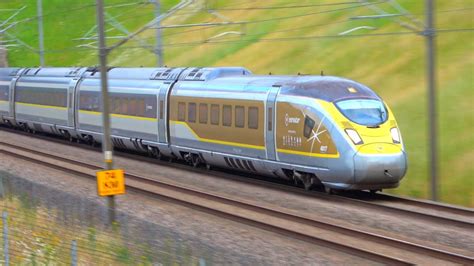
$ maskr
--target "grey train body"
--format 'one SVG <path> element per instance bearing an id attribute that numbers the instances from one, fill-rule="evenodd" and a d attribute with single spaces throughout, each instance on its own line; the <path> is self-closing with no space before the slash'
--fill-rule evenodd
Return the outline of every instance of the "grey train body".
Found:
<path id="1" fill-rule="evenodd" d="M 157 154 L 260 175 L 289 179 L 309 174 L 317 178 L 318 183 L 333 189 L 369 189 L 373 190 L 396 187 L 406 171 L 406 157 L 403 146 L 399 152 L 387 154 L 360 154 L 343 129 L 339 127 L 329 111 L 314 102 L 314 98 L 297 93 L 299 84 L 347 82 L 359 86 L 356 82 L 334 77 L 296 76 L 254 76 L 246 68 L 232 67 L 223 68 L 113 68 L 109 70 L 109 92 L 111 99 L 111 126 L 112 140 L 115 147 Z M 100 88 L 100 72 L 93 68 L 2 68 L 0 72 L 0 123 L 39 132 L 43 132 L 100 143 L 102 139 L 102 126 Z M 208 108 L 215 101 L 252 102 L 262 107 L 259 111 L 263 120 L 257 125 L 262 144 L 244 144 L 234 145 L 228 141 L 213 141 L 200 136 L 186 123 L 172 117 L 178 117 L 178 108 L 170 108 L 181 104 L 178 99 L 194 99 L 206 101 L 206 122 L 211 126 L 212 115 L 207 115 Z M 313 114 L 315 122 L 320 117 L 319 125 L 324 126 L 337 151 L 337 157 L 325 156 L 303 156 L 299 152 L 283 149 L 278 145 L 306 145 L 307 139 L 297 136 L 279 136 L 287 133 L 277 133 L 278 126 L 300 120 L 292 118 L 280 119 L 281 107 L 285 104 L 302 107 L 307 113 L 306 118 Z M 244 129 L 235 128 L 236 134 Z M 239 106 L 233 106 L 231 110 L 236 111 Z M 124 100 L 128 102 L 128 106 L 123 105 Z M 248 113 L 251 107 L 244 107 Z M 238 121 L 233 121 L 234 127 Z"/>

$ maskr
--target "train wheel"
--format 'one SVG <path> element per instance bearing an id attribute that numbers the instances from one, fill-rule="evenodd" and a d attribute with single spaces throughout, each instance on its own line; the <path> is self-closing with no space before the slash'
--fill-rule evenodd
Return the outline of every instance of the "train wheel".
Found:
<path id="1" fill-rule="evenodd" d="M 371 190 L 369 191 L 371 195 L 373 195 L 378 194 L 376 193 L 380 190 Z"/>
<path id="2" fill-rule="evenodd" d="M 153 158 L 161 159 L 162 157 L 162 155 L 158 148 L 152 147 L 148 147 L 147 152 L 148 150 L 148 155 Z"/>
<path id="3" fill-rule="evenodd" d="M 324 189 L 325 193 L 329 195 L 334 194 L 334 192 L 331 188 L 327 187 L 324 187 Z"/>
<path id="4" fill-rule="evenodd" d="M 211 170 L 211 165 L 210 164 L 206 164 L 206 168 L 207 170 Z"/>
<path id="5" fill-rule="evenodd" d="M 195 154 L 191 154 L 191 163 L 194 168 L 197 168 L 201 163 L 201 159 L 200 161 L 199 155 Z"/>
<path id="6" fill-rule="evenodd" d="M 303 182 L 304 188 L 306 191 L 310 191 L 312 188 L 314 183 L 314 179 L 308 174 L 305 174 L 303 177 Z"/>

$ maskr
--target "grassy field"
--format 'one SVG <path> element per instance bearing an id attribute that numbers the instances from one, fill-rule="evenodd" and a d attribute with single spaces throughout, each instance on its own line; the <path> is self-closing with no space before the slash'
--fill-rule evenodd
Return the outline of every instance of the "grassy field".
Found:
<path id="1" fill-rule="evenodd" d="M 401 26 L 399 22 L 420 25 L 424 19 L 424 1 L 401 0 L 397 1 L 419 21 L 413 21 L 403 16 L 392 19 L 353 20 L 349 17 L 378 14 L 366 5 L 356 4 L 342 4 L 332 1 L 290 1 L 286 0 L 256 1 L 243 0 L 229 1 L 209 0 L 197 1 L 163 23 L 167 25 L 208 22 L 237 21 L 251 21 L 244 26 L 232 25 L 213 27 L 194 27 L 163 30 L 164 41 L 165 63 L 170 66 L 220 66 L 235 65 L 244 66 L 256 73 L 292 74 L 301 73 L 319 74 L 322 69 L 328 75 L 344 76 L 369 85 L 386 100 L 396 114 L 404 139 L 409 158 L 409 170 L 400 187 L 390 192 L 423 198 L 429 198 L 429 175 L 427 169 L 427 118 L 425 72 L 425 38 Z M 438 76 L 440 187 L 441 201 L 474 207 L 474 133 L 473 82 L 474 68 L 474 8 L 465 0 L 448 1 L 437 1 L 436 24 L 437 29 L 472 29 L 467 31 L 439 32 L 437 36 L 437 72 Z M 93 7 L 73 15 L 53 16 L 58 18 L 47 25 L 47 49 L 66 49 L 65 53 L 48 53 L 47 65 L 95 65 L 97 61 L 94 51 L 74 49 L 76 42 L 69 39 L 81 37 L 94 23 Z M 113 52 L 110 58 L 111 64 L 117 66 L 154 66 L 156 59 L 152 52 L 140 48 L 136 41 Z M 148 5 L 143 8 L 124 14 L 124 23 L 131 30 L 151 20 L 152 6 Z M 10 53 L 10 64 L 20 66 L 37 65 L 37 56 L 22 49 Z M 15 33 L 36 48 L 35 23 L 31 22 L 30 27 L 24 26 L 15 28 Z M 388 13 L 399 13 L 390 3 L 372 1 L 374 5 Z M 71 7 L 62 3 L 71 2 L 72 6 L 83 6 L 86 2 L 58 1 L 55 7 L 59 10 Z M 154 31 L 146 31 L 139 37 L 153 43 Z M 373 28 L 359 30 L 342 37 L 339 33 L 361 26 Z M 125 10 L 114 7 L 110 13 L 120 14 Z M 34 8 L 29 8 L 27 17 L 33 15 Z M 0 3 L 0 8 L 13 5 Z M 119 1 L 107 1 L 110 6 Z M 177 3 L 169 0 L 167 6 Z M 213 14 L 209 9 L 217 11 L 218 15 Z M 225 32 L 230 33 L 220 37 L 216 37 Z"/>
<path id="2" fill-rule="evenodd" d="M 93 42 L 93 40 L 85 41 L 76 40 L 83 37 L 90 31 L 93 33 L 89 37 L 95 36 L 96 14 L 95 0 L 43 0 L 44 34 L 46 55 L 45 57 L 46 65 L 51 66 L 80 65 L 83 59 L 90 65 L 97 65 L 97 58 L 95 49 L 79 46 Z M 9 49 L 9 61 L 11 65 L 22 66 L 39 66 L 38 43 L 38 26 L 36 18 L 36 0 L 11 0 L 0 2 L 0 9 L 17 9 L 25 6 L 26 8 L 14 18 L 11 22 L 20 21 L 17 25 L 9 30 L 8 33 L 26 43 L 30 48 L 23 46 Z M 106 18 L 112 18 L 123 26 L 125 30 L 132 32 L 150 21 L 154 18 L 154 5 L 146 1 L 133 0 L 129 1 L 123 0 L 104 0 Z M 125 36 L 125 33 L 112 26 L 112 19 L 107 25 L 107 36 Z M 167 10 L 179 2 L 179 0 L 161 0 L 163 10 Z M 12 15 L 14 11 L 1 11 L 0 16 L 0 22 Z M 5 39 L 11 39 L 8 35 Z"/>
<path id="3" fill-rule="evenodd" d="M 154 265 L 159 262 L 165 265 L 175 265 L 181 263 L 185 265 L 197 265 L 200 258 L 212 262 L 212 257 L 204 253 L 195 246 L 184 243 L 179 239 L 167 234 L 157 225 L 149 222 L 131 218 L 119 212 L 118 221 L 111 226 L 107 226 L 104 220 L 106 209 L 100 205 L 89 201 L 86 197 L 79 199 L 74 196 L 37 183 L 31 183 L 28 178 L 19 177 L 0 171 L 0 208 L 3 215 L 7 215 L 8 238 L 10 263 L 14 265 L 67 265 L 72 263 L 72 241 L 76 241 L 76 258 L 78 265 Z M 1 244 L 0 249 L 0 263 L 4 263 L 5 246 Z M 46 198 L 45 193 L 55 194 L 55 203 L 51 203 Z M 150 236 L 150 226 L 156 229 Z M 0 219 L 0 225 L 3 229 L 3 219 Z"/>

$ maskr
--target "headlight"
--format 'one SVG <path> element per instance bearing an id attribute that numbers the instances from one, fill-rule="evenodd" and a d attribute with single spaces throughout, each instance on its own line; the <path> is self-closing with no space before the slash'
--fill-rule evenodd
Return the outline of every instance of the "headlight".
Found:
<path id="1" fill-rule="evenodd" d="M 358 133 L 353 129 L 345 129 L 346 134 L 348 135 L 355 145 L 363 144 L 363 142 Z"/>
<path id="2" fill-rule="evenodd" d="M 401 142 L 400 135 L 398 128 L 394 127 L 396 128 L 391 128 L 390 131 L 392 139 L 394 143 L 399 143 Z"/>

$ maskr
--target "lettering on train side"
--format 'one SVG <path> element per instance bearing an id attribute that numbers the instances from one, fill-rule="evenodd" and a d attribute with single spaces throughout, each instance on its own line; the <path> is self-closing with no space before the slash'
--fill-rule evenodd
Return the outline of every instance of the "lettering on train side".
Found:
<path id="1" fill-rule="evenodd" d="M 301 119 L 298 117 L 290 117 L 288 113 L 286 113 L 285 118 L 285 124 L 288 128 L 289 124 L 299 124 L 299 123 Z"/>
<path id="2" fill-rule="evenodd" d="M 293 136 L 283 136 L 283 146 L 292 147 L 301 147 L 302 145 L 302 139 L 301 137 Z"/>

